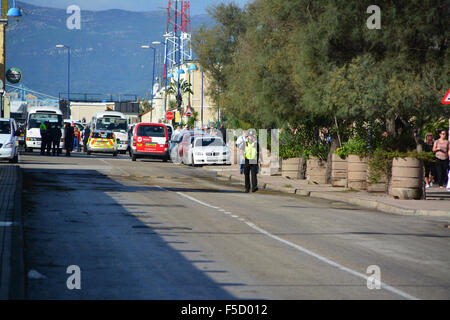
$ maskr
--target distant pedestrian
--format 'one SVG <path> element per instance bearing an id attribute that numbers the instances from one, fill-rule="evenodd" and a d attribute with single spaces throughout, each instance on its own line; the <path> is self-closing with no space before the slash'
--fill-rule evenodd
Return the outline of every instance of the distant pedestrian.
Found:
<path id="1" fill-rule="evenodd" d="M 46 155 L 49 156 L 50 156 L 51 147 L 52 141 L 52 134 L 50 121 L 49 123 L 48 121 L 44 124 L 46 124 L 46 129 L 47 127 L 44 137 L 45 135 L 45 141 Z"/>
<path id="2" fill-rule="evenodd" d="M 70 152 L 71 152 L 73 148 L 74 138 L 74 130 L 70 123 L 66 123 L 65 125 L 64 134 L 65 138 L 65 142 L 66 156 L 70 156 Z"/>
<path id="3" fill-rule="evenodd" d="M 88 125 L 85 125 L 85 127 L 83 135 L 83 144 L 84 152 L 87 152 L 87 148 L 88 142 L 90 135 L 91 131 Z"/>
<path id="4" fill-rule="evenodd" d="M 429 188 L 433 186 L 434 178 L 436 176 L 435 163 L 432 161 L 424 161 L 425 173 L 425 178 L 424 176 L 425 184 L 425 188 Z M 426 152 L 432 152 L 433 150 L 433 146 L 434 142 L 433 139 L 433 135 L 431 132 L 427 132 L 425 137 L 425 141 L 423 145 L 423 151 Z"/>
<path id="5" fill-rule="evenodd" d="M 220 127 L 219 131 L 222 138 L 225 143 L 226 143 L 227 139 L 226 141 L 227 136 L 226 129 L 225 130 L 223 123 Z"/>
<path id="6" fill-rule="evenodd" d="M 41 155 L 43 155 L 45 154 L 46 144 L 46 140 L 47 126 L 45 122 L 43 122 L 40 124 L 40 128 L 41 144 Z"/>
<path id="7" fill-rule="evenodd" d="M 435 153 L 436 161 L 436 179 L 439 184 L 440 189 L 444 189 L 444 185 L 446 184 L 447 180 L 448 169 L 450 153 L 450 144 L 446 137 L 446 130 L 440 130 L 439 135 L 439 139 L 435 141 L 432 149 Z"/>
<path id="8" fill-rule="evenodd" d="M 61 129 L 56 122 L 52 126 L 51 130 L 52 132 L 52 153 L 54 157 L 56 155 L 59 156 L 61 151 L 60 148 L 60 143 L 62 135 L 61 130 Z"/>
<path id="9" fill-rule="evenodd" d="M 257 140 L 256 132 L 253 130 L 249 130 L 248 140 L 245 144 L 245 152 L 244 150 L 245 158 L 244 172 L 245 178 L 245 192 L 248 193 L 250 189 L 250 174 L 251 176 L 251 184 L 252 192 L 258 191 L 257 180 L 258 167 L 261 163 L 262 159 L 260 155 L 260 146 Z"/>
<path id="10" fill-rule="evenodd" d="M 247 131 L 245 130 L 244 129 L 242 135 L 237 138 L 236 143 L 236 147 L 238 148 L 238 152 L 240 167 L 240 174 L 243 174 L 244 172 L 245 157 L 244 153 L 245 149 L 245 144 L 247 141 Z"/>
<path id="11" fill-rule="evenodd" d="M 74 151 L 76 147 L 76 151 L 79 152 L 79 140 L 80 142 L 79 134 L 79 130 L 77 126 L 75 126 L 77 125 L 73 126 L 74 132 Z"/>

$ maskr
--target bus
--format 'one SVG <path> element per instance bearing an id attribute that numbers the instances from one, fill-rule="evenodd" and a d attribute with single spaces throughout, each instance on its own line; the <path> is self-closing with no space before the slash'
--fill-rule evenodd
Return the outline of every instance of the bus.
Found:
<path id="1" fill-rule="evenodd" d="M 113 131 L 115 135 L 118 140 L 118 152 L 122 153 L 126 153 L 128 146 L 128 122 L 126 117 L 123 113 L 115 111 L 104 111 L 102 112 L 97 112 L 93 117 L 91 122 L 92 130 L 109 130 Z"/>
<path id="2" fill-rule="evenodd" d="M 48 121 L 51 124 L 57 124 L 61 131 L 60 149 L 64 148 L 63 147 L 64 141 L 64 129 L 63 114 L 58 107 L 50 106 L 38 106 L 34 107 L 28 107 L 27 111 L 26 120 L 25 147 L 27 152 L 31 152 L 35 149 L 41 149 L 41 142 L 40 125 Z"/>

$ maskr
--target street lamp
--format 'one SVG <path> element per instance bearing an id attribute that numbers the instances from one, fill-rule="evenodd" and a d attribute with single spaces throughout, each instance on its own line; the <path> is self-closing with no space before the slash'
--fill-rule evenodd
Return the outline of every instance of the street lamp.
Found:
<path id="1" fill-rule="evenodd" d="M 197 70 L 197 68 L 195 64 L 191 64 L 193 65 L 190 65 L 188 69 L 189 79 L 189 90 L 191 86 L 191 71 Z M 189 92 L 189 96 L 188 101 L 189 107 L 191 104 L 190 93 L 190 89 Z"/>
<path id="2" fill-rule="evenodd" d="M 67 48 L 68 50 L 68 81 L 67 85 L 68 91 L 67 104 L 67 119 L 69 119 L 70 111 L 70 58 L 71 48 L 68 46 L 61 44 L 56 45 L 57 48 Z"/>
<path id="3" fill-rule="evenodd" d="M 151 98 L 150 117 L 150 122 L 152 122 L 153 106 L 153 101 L 154 91 L 153 93 L 154 87 L 154 76 L 155 62 L 156 48 L 153 47 L 148 45 L 142 45 L 141 48 L 144 49 L 152 49 L 153 51 L 153 60 L 152 77 L 152 81 Z M 158 41 L 153 41 L 152 44 L 154 45 L 158 45 L 161 43 Z"/>
<path id="4" fill-rule="evenodd" d="M 5 68 L 6 64 L 5 57 L 6 57 L 5 50 L 5 45 L 6 39 L 5 35 L 6 29 L 8 22 L 8 18 L 15 18 L 18 20 L 22 15 L 20 9 L 16 7 L 15 0 L 13 2 L 13 6 L 7 12 L 8 6 L 8 0 L 1 0 L 1 7 L 0 30 L 0 37 L 2 40 L 0 44 L 0 64 L 2 67 L 0 70 L 0 80 L 1 84 L 0 89 L 0 117 L 4 117 L 4 102 L 3 97 L 5 86 L 6 81 L 5 76 Z"/>

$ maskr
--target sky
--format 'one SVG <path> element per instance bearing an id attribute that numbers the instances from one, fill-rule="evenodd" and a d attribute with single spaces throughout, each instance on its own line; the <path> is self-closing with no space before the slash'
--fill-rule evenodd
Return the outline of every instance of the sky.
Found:
<path id="1" fill-rule="evenodd" d="M 16 0 L 18 1 L 40 6 L 59 8 L 66 8 L 69 6 L 74 4 L 79 6 L 83 10 L 97 10 L 120 9 L 132 11 L 155 11 L 167 9 L 169 0 Z M 190 0 L 190 5 L 191 15 L 204 14 L 208 6 L 222 2 L 233 2 L 242 7 L 252 0 Z"/>

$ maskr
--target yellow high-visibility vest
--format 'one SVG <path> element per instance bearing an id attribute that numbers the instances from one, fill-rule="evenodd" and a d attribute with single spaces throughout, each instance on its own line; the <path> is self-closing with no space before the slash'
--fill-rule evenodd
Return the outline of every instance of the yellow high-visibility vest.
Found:
<path id="1" fill-rule="evenodd" d="M 245 148 L 245 159 L 252 160 L 256 160 L 257 158 L 257 143 L 256 141 L 251 144 L 247 142 L 246 141 Z"/>

